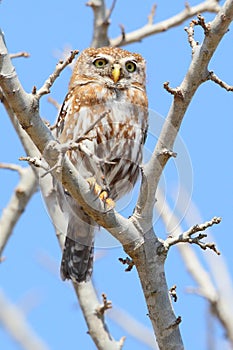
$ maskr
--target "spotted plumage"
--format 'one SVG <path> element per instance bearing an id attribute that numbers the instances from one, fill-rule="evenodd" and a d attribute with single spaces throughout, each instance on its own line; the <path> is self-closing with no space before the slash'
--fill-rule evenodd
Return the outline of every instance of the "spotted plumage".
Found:
<path id="1" fill-rule="evenodd" d="M 145 87 L 145 61 L 141 55 L 117 48 L 104 47 L 96 49 L 92 48 L 84 50 L 77 60 L 69 85 L 69 90 L 61 109 L 57 122 L 57 137 L 62 144 L 70 141 L 79 142 L 80 148 L 68 152 L 68 156 L 84 178 L 94 178 L 98 185 L 105 189 L 113 200 L 119 199 L 133 187 L 138 177 L 139 171 L 139 166 L 142 161 L 142 152 L 147 130 L 148 105 Z M 86 281 L 90 276 L 92 271 L 93 251 L 93 235 L 95 223 L 69 195 L 66 195 L 69 206 L 69 221 L 61 267 L 61 272 L 63 279 L 70 278 L 77 282 Z"/>

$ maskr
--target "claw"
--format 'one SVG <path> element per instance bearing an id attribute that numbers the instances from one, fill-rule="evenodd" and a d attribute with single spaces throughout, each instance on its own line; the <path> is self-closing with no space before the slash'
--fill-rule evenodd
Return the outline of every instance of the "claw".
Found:
<path id="1" fill-rule="evenodd" d="M 110 210 L 114 208 L 115 206 L 115 202 L 108 196 L 108 192 L 107 191 L 102 189 L 100 185 L 98 185 L 94 177 L 90 177 L 92 178 L 88 178 L 87 181 L 89 183 L 90 187 L 94 192 L 104 203 L 104 206 L 105 204 L 107 210 Z"/>
<path id="2" fill-rule="evenodd" d="M 109 197 L 110 198 L 108 198 L 105 200 L 106 208 L 108 211 L 114 208 L 115 207 L 115 203 L 114 200 Z"/>
<path id="3" fill-rule="evenodd" d="M 92 178 L 88 178 L 87 181 L 90 187 L 94 192 L 94 194 L 96 194 L 97 196 L 101 196 L 100 195 L 102 191 L 102 190 L 101 186 L 98 185 L 94 177 L 90 177 Z"/>

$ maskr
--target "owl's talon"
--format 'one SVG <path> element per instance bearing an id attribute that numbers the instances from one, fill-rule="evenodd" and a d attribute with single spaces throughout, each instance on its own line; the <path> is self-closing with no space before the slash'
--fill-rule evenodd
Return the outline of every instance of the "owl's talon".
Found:
<path id="1" fill-rule="evenodd" d="M 88 178 L 87 181 L 90 187 L 93 191 L 95 195 L 100 196 L 100 195 L 102 191 L 102 190 L 101 186 L 98 185 L 94 177 L 90 177 L 92 178 Z"/>
<path id="2" fill-rule="evenodd" d="M 115 206 L 115 202 L 109 197 L 108 196 L 108 192 L 104 190 L 100 193 L 99 197 L 104 203 L 105 206 L 107 210 L 108 211 L 114 208 Z"/>
<path id="3" fill-rule="evenodd" d="M 91 189 L 93 190 L 94 194 L 98 196 L 100 200 L 102 200 L 103 201 L 105 206 L 106 206 L 107 210 L 110 210 L 114 208 L 115 207 L 115 203 L 109 196 L 108 198 L 108 193 L 107 191 L 102 189 L 100 185 L 98 185 L 94 177 L 90 177 L 92 178 L 88 178 L 87 181 L 88 182 Z"/>
<path id="4" fill-rule="evenodd" d="M 106 201 L 108 197 L 108 195 L 107 191 L 104 190 L 103 189 L 99 195 L 99 197 L 102 201 Z"/>
<path id="5" fill-rule="evenodd" d="M 106 199 L 105 202 L 107 210 L 110 210 L 114 208 L 115 207 L 115 203 L 110 197 Z"/>

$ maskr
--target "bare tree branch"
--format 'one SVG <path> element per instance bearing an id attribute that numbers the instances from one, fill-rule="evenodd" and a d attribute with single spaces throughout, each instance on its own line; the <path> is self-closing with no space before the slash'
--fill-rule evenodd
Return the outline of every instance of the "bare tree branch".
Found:
<path id="1" fill-rule="evenodd" d="M 30 55 L 28 52 L 21 51 L 23 52 L 19 52 L 11 54 L 10 53 L 10 58 L 13 59 L 21 57 L 27 58 L 31 56 Z"/>
<path id="2" fill-rule="evenodd" d="M 220 289 L 216 289 L 212 281 L 209 273 L 203 267 L 193 249 L 188 244 L 182 244 L 176 246 L 180 253 L 186 267 L 198 286 L 198 294 L 204 297 L 209 302 L 212 312 L 219 320 L 226 331 L 227 337 L 233 347 L 233 326 L 232 311 L 229 307 L 232 303 L 232 295 L 228 300 L 223 294 Z M 172 212 L 168 204 L 165 200 L 164 196 L 161 190 L 158 190 L 156 208 L 161 213 L 161 217 L 165 225 L 167 231 L 169 235 L 171 234 L 175 237 L 182 235 L 182 229 L 179 223 L 178 217 Z M 218 257 L 218 264 L 214 263 L 218 271 L 221 264 L 221 257 Z M 221 285 L 226 285 L 226 281 L 222 280 L 218 282 Z M 194 208 L 190 207 L 190 211 L 195 212 Z M 226 273 L 222 270 L 221 275 L 222 276 Z"/>
<path id="3" fill-rule="evenodd" d="M 109 332 L 104 320 L 104 317 L 99 318 L 95 311 L 100 305 L 94 288 L 90 280 L 89 284 L 73 284 L 77 296 L 88 326 L 89 332 L 93 340 L 97 345 L 99 350 L 106 350 L 110 348 L 114 350 L 119 350 L 123 347 L 124 337 L 118 341 L 115 341 Z M 4 104 L 6 109 L 15 128 L 27 153 L 33 157 L 26 157 L 24 158 L 35 166 L 37 166 L 40 156 L 39 150 L 35 147 L 27 133 L 23 130 L 6 98 L 2 94 L 1 99 Z M 62 227 L 62 226 L 66 220 L 64 217 L 64 213 L 61 211 L 57 202 L 57 196 L 53 188 L 53 184 L 49 183 L 49 177 L 44 185 L 49 193 L 50 200 L 54 211 L 55 209 L 57 214 L 56 216 L 57 220 L 54 227 Z M 63 247 L 65 235 L 57 230 L 57 237 L 61 247 Z M 40 175 L 40 169 L 37 167 L 33 168 L 32 176 L 37 179 Z M 91 302 L 86 298 L 89 294 Z M 18 167 L 11 167 L 18 170 Z M 13 217 L 9 220 L 14 220 L 14 215 Z M 38 166 L 41 167 L 40 161 Z M 5 246 L 6 242 L 4 242 L 3 247 Z"/>
<path id="4" fill-rule="evenodd" d="M 60 61 L 57 65 L 55 71 L 49 77 L 45 82 L 43 86 L 37 91 L 34 88 L 33 94 L 36 94 L 38 98 L 39 98 L 46 94 L 50 93 L 50 89 L 55 81 L 59 76 L 62 71 L 67 66 L 73 61 L 75 57 L 79 52 L 78 50 L 73 50 L 75 51 L 71 51 L 70 56 L 67 57 L 64 61 Z"/>
<path id="5" fill-rule="evenodd" d="M 213 21 L 209 25 L 209 34 L 205 36 L 203 44 L 194 46 L 192 60 L 187 73 L 180 86 L 175 90 L 180 92 L 178 94 L 174 93 L 173 101 L 156 146 L 150 161 L 144 166 L 142 175 L 142 184 L 139 198 L 134 216 L 136 218 L 144 218 L 145 223 L 149 223 L 152 217 L 153 205 L 155 202 L 155 194 L 161 174 L 171 154 L 163 152 L 163 149 L 172 150 L 178 132 L 186 111 L 197 89 L 201 84 L 209 79 L 208 64 L 221 39 L 227 31 L 230 24 L 233 18 L 233 0 L 227 0 Z"/>
<path id="6" fill-rule="evenodd" d="M 23 168 L 20 166 L 16 164 L 4 163 L 1 162 L 0 165 L 0 169 L 5 169 L 9 170 L 16 171 L 20 174 L 18 175 L 23 175 Z"/>
<path id="7" fill-rule="evenodd" d="M 173 245 L 177 244 L 178 243 L 186 243 L 195 244 L 199 246 L 204 250 L 208 248 L 216 252 L 217 255 L 220 255 L 220 253 L 217 249 L 215 244 L 214 243 L 204 242 L 200 241 L 204 238 L 207 237 L 207 234 L 200 234 L 196 237 L 192 237 L 195 233 L 206 230 L 208 228 L 214 225 L 214 224 L 218 224 L 221 222 L 221 218 L 217 217 L 214 217 L 213 219 L 202 224 L 197 225 L 199 224 L 193 226 L 185 232 L 181 234 L 178 236 L 169 236 L 163 243 L 164 247 L 166 251 Z"/>
<path id="8" fill-rule="evenodd" d="M 13 67 L 10 61 L 4 43 L 3 38 L 1 35 L 2 53 L 0 63 L 0 68 L 2 68 L 0 75 L 0 83 L 4 93 L 21 124 L 51 167 L 55 165 L 61 152 L 61 146 L 54 138 L 51 132 L 42 121 L 38 112 L 38 101 L 42 94 L 27 94 L 23 89 L 16 75 Z M 85 209 L 85 211 L 95 219 L 97 223 L 109 230 L 123 245 L 128 245 L 130 249 L 135 249 L 139 245 L 143 243 L 143 237 L 137 230 L 132 222 L 124 218 L 113 210 L 106 212 L 103 202 L 95 197 L 88 184 L 78 173 L 77 170 L 68 159 L 64 157 L 62 176 L 62 182 L 69 192 Z M 62 175 L 55 172 L 54 175 L 60 179 Z M 124 234 L 127 232 L 131 234 L 128 235 Z"/>
<path id="9" fill-rule="evenodd" d="M 37 336 L 28 324 L 21 310 L 16 306 L 11 303 L 5 296 L 1 290 L 0 292 L 0 323 L 8 332 L 15 341 L 19 344 L 22 349 L 27 350 L 49 350 L 48 346 Z"/>
<path id="10" fill-rule="evenodd" d="M 227 83 L 222 80 L 215 74 L 213 74 L 215 73 L 211 71 L 209 74 L 209 79 L 213 81 L 220 86 L 228 91 L 233 91 L 233 86 L 228 85 Z"/>
<path id="11" fill-rule="evenodd" d="M 57 101 L 53 98 L 51 96 L 49 97 L 48 98 L 48 102 L 51 103 L 58 111 L 61 107 L 61 104 L 57 103 L 59 102 Z"/>
<path id="12" fill-rule="evenodd" d="M 15 165 L 8 165 L 11 169 L 19 171 L 20 176 L 20 180 L 8 204 L 5 209 L 4 209 L 0 218 L 1 235 L 0 236 L 0 257 L 2 256 L 3 250 L 9 239 L 18 220 L 24 211 L 31 197 L 34 193 L 37 187 L 37 180 L 31 168 L 21 168 Z"/>
<path id="13" fill-rule="evenodd" d="M 144 274 L 144 278 L 141 281 L 147 300 L 150 317 L 156 333 L 158 342 L 162 349 L 168 349 L 176 344 L 182 347 L 182 343 L 177 320 L 172 309 L 168 293 L 164 270 L 164 264 L 165 256 L 155 256 L 155 253 L 161 244 L 156 238 L 152 229 L 147 234 L 147 241 L 150 242 L 150 251 L 145 252 L 144 248 L 140 249 L 144 241 L 143 232 L 137 227 L 131 218 L 127 220 L 120 215 L 113 209 L 107 211 L 101 201 L 95 197 L 90 189 L 88 184 L 79 174 L 76 169 L 66 157 L 64 159 L 62 173 L 54 173 L 54 175 L 59 181 L 61 179 L 64 186 L 69 192 L 83 207 L 86 212 L 99 224 L 104 227 L 118 239 L 124 247 L 128 255 L 132 256 L 133 260 L 137 262 L 140 279 Z M 0 57 L 0 83 L 5 97 L 14 111 L 21 124 L 51 167 L 55 165 L 60 153 L 60 146 L 54 139 L 50 131 L 42 121 L 39 115 L 38 108 L 38 95 L 26 94 L 21 85 L 17 77 L 9 59 L 2 35 L 0 37 L 0 50 L 2 54 Z M 162 304 L 166 310 L 166 313 L 160 313 Z M 146 267 L 145 271 L 141 273 L 144 265 Z"/>
<path id="14" fill-rule="evenodd" d="M 110 39 L 110 46 L 116 47 L 117 46 L 122 46 L 130 44 L 134 42 L 138 42 L 147 37 L 158 33 L 163 32 L 171 28 L 179 25 L 188 19 L 200 13 L 208 12 L 212 12 L 217 13 L 220 9 L 220 7 L 217 0 L 207 0 L 197 5 L 192 7 L 186 6 L 184 10 L 178 14 L 168 19 L 158 23 L 154 24 L 151 20 L 151 13 L 150 15 L 148 23 L 144 26 L 136 30 L 129 33 L 125 33 L 124 37 L 121 35 L 116 38 Z"/>
<path id="15" fill-rule="evenodd" d="M 1 231 L 0 242 L 0 257 L 9 239 L 13 232 L 14 227 L 24 211 L 31 197 L 37 189 L 38 182 L 37 177 L 33 169 L 27 168 L 22 168 L 17 165 L 11 165 L 11 169 L 18 171 L 21 177 L 19 183 L 16 188 L 7 206 L 3 211 L 0 220 Z M 31 153 L 33 155 L 39 155 L 38 151 L 31 140 L 27 134 L 22 128 L 12 109 L 0 90 L 0 98 L 2 102 L 21 141 L 26 151 Z M 9 169 L 9 164 L 7 165 Z"/>
<path id="16" fill-rule="evenodd" d="M 55 172 L 54 176 L 59 180 L 60 179 L 69 192 L 83 207 L 86 212 L 95 219 L 97 223 L 106 228 L 123 244 L 125 250 L 133 260 L 138 271 L 148 307 L 149 315 L 156 334 L 160 349 L 166 349 L 183 348 L 178 326 L 181 321 L 180 317 L 175 318 L 168 292 L 164 270 L 165 256 L 157 253 L 162 244 L 156 237 L 152 228 L 152 210 L 155 199 L 155 193 L 161 173 L 168 159 L 172 154 L 172 148 L 186 109 L 199 85 L 208 79 L 207 65 L 217 46 L 227 29 L 233 17 L 233 2 L 228 0 L 223 7 L 219 14 L 211 24 L 210 29 L 210 34 L 206 36 L 204 42 L 201 46 L 197 46 L 198 50 L 193 57 L 188 73 L 181 85 L 182 99 L 174 95 L 174 101 L 157 145 L 151 160 L 143 169 L 143 181 L 142 188 L 134 215 L 128 220 L 124 219 L 113 209 L 106 212 L 101 202 L 97 200 L 93 203 L 93 196 L 86 182 L 68 160 L 64 159 L 62 173 Z M 49 129 L 44 125 L 39 116 L 38 107 L 39 97 L 34 90 L 34 95 L 26 94 L 22 88 L 11 64 L 3 40 L 1 36 L 0 81 L 4 95 L 8 100 L 23 127 L 31 137 L 35 144 L 51 167 L 55 165 L 60 152 L 59 144 L 54 139 Z M 147 179 L 153 179 L 152 184 L 148 183 Z M 80 284 L 82 289 L 85 284 Z M 166 313 L 160 311 L 166 309 Z"/>
<path id="17" fill-rule="evenodd" d="M 179 88 L 181 92 L 182 98 L 174 96 L 170 110 L 166 119 L 153 154 L 150 160 L 142 169 L 142 183 L 138 200 L 134 213 L 131 219 L 138 228 L 145 233 L 145 243 L 136 250 L 129 254 L 133 260 L 137 269 L 145 295 L 149 295 L 147 301 L 150 317 L 156 333 L 158 343 L 162 349 L 163 340 L 170 336 L 169 332 L 160 339 L 161 333 L 157 328 L 161 320 L 156 318 L 160 313 L 158 306 L 164 303 L 164 298 L 162 301 L 159 297 L 166 295 L 167 285 L 157 284 L 156 281 L 161 281 L 160 275 L 164 273 L 163 267 L 163 263 L 155 253 L 160 251 L 160 246 L 151 229 L 152 224 L 153 210 L 155 199 L 155 193 L 163 170 L 167 162 L 170 157 L 169 153 L 164 152 L 164 149 L 168 150 L 172 150 L 178 132 L 186 110 L 191 100 L 199 85 L 208 79 L 208 64 L 221 39 L 227 31 L 228 27 L 233 19 L 233 0 L 227 0 L 215 18 L 210 24 L 210 34 L 206 36 L 202 45 L 197 46 L 193 55 L 191 64 L 185 77 Z M 175 324 L 177 327 L 179 322 L 170 315 L 170 320 L 171 324 L 167 329 L 174 330 Z M 157 290 L 152 299 L 151 296 L 153 295 L 153 290 Z"/>
<path id="18" fill-rule="evenodd" d="M 153 4 L 151 10 L 150 14 L 148 16 L 148 23 L 149 25 L 153 25 L 154 20 L 157 7 L 157 4 Z"/>
<path id="19" fill-rule="evenodd" d="M 109 45 L 108 32 L 108 28 L 110 23 L 109 21 L 109 17 L 111 14 L 111 10 L 108 14 L 107 12 L 104 0 L 91 0 L 87 2 L 87 6 L 91 7 L 94 13 L 94 21 L 93 36 L 92 41 L 90 46 L 93 47 L 98 47 L 107 46 Z M 115 4 L 115 0 L 113 3 L 113 8 Z"/>
<path id="20" fill-rule="evenodd" d="M 117 0 L 113 0 L 112 3 L 112 4 L 109 10 L 107 10 L 107 14 L 105 19 L 105 23 L 106 22 L 110 23 L 110 18 L 115 7 Z"/>

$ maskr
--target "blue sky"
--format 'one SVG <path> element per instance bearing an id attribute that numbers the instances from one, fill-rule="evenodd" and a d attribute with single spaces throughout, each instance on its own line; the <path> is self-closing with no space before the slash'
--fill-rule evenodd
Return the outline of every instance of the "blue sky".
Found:
<path id="1" fill-rule="evenodd" d="M 32 327 L 51 349 L 61 350 L 65 348 L 96 349 L 87 333 L 87 328 L 70 284 L 62 282 L 59 276 L 59 268 L 61 253 L 49 218 L 39 191 L 33 197 L 17 226 L 4 252 L 6 259 L 0 270 L 1 288 L 9 300 L 25 310 L 26 316 Z M 199 88 L 192 101 L 183 121 L 177 145 L 178 157 L 168 164 L 162 180 L 169 202 L 178 185 L 184 185 L 197 207 L 204 221 L 216 216 L 223 217 L 222 224 L 212 229 L 213 236 L 229 268 L 229 273 L 233 276 L 232 251 L 232 139 L 233 121 L 232 114 L 233 104 L 232 93 L 227 92 L 212 82 L 207 82 Z M 30 1 L 2 0 L 0 7 L 0 22 L 10 52 L 27 51 L 32 55 L 27 59 L 20 58 L 13 61 L 23 86 L 28 93 L 35 84 L 39 88 L 54 69 L 60 53 L 66 47 L 82 50 L 90 45 L 93 19 L 91 8 L 85 6 L 85 1 Z M 178 86 L 184 77 L 191 59 L 191 52 L 184 29 L 185 24 L 127 47 L 128 50 L 141 53 L 147 59 L 147 88 L 151 112 L 150 133 L 146 148 L 150 152 L 157 136 L 160 122 L 167 114 L 172 98 L 163 88 L 163 83 L 168 80 L 173 88 Z M 117 259 L 125 256 L 118 244 L 114 248 L 99 250 L 101 258 L 96 261 L 94 275 L 94 282 L 100 296 L 104 291 L 115 307 L 124 309 L 143 324 L 150 328 L 146 307 L 135 270 L 126 274 Z M 205 301 L 200 297 L 187 293 L 187 287 L 196 285 L 189 275 L 175 247 L 170 251 L 166 264 L 166 269 L 169 286 L 177 284 L 179 299 L 175 306 L 176 314 L 182 316 L 181 330 L 186 350 L 206 349 L 206 322 L 208 307 Z M 148 0 L 136 5 L 134 0 L 118 1 L 111 20 L 110 37 L 116 37 L 120 33 L 119 24 L 124 24 L 126 32 L 137 28 L 145 24 L 153 2 Z M 0 111 L 2 136 L 0 140 L 0 162 L 18 163 L 18 158 L 25 154 L 2 106 Z M 229 84 L 233 84 L 232 29 L 223 39 L 208 67 Z M 18 180 L 17 174 L 6 170 L 0 170 L 0 212 L 5 207 Z M 158 0 L 155 21 L 163 20 L 183 9 L 183 1 L 170 2 Z M 147 350 L 146 346 L 134 339 L 109 318 L 107 318 L 110 330 L 116 339 L 126 334 L 127 338 L 124 349 Z M 71 70 L 67 68 L 53 86 L 51 96 L 61 103 L 66 93 Z M 41 116 L 53 122 L 56 117 L 56 110 L 47 100 L 46 96 L 41 99 Z M 1 350 L 16 350 L 20 348 L 1 327 L 0 338 Z M 166 231 L 159 218 L 155 223 L 156 232 L 163 239 L 166 235 Z M 215 329 L 218 343 L 224 339 L 224 333 L 216 322 Z M 129 215 L 135 200 L 133 195 L 131 207 L 125 209 L 124 214 Z M 196 34 L 199 41 L 203 39 L 202 31 L 198 27 Z M 199 248 L 194 249 L 203 262 L 203 255 Z M 214 14 L 205 14 L 206 20 L 211 20 Z M 199 1 L 190 1 L 191 6 Z M 179 184 L 180 178 L 185 183 Z"/>

